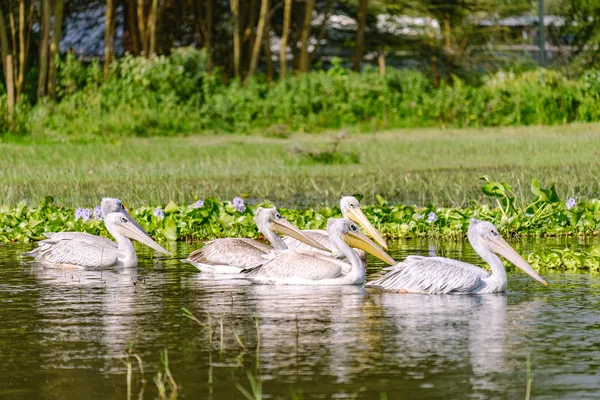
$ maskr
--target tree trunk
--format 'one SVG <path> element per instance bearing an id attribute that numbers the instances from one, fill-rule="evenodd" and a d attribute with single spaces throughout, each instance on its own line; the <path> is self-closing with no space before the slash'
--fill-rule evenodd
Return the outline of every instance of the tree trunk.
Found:
<path id="1" fill-rule="evenodd" d="M 136 55 L 139 55 L 141 50 L 140 47 L 140 40 L 138 32 L 138 27 L 136 17 L 136 0 L 126 0 L 125 3 L 127 21 L 124 33 L 125 51 L 127 52 L 131 52 Z"/>
<path id="2" fill-rule="evenodd" d="M 145 21 L 146 21 L 144 10 L 144 0 L 137 0 L 137 18 L 139 37 L 140 37 L 141 51 L 145 57 L 148 57 L 148 37 L 146 31 L 146 25 Z"/>
<path id="3" fill-rule="evenodd" d="M 37 95 L 39 99 L 46 95 L 48 71 L 48 46 L 50 26 L 51 21 L 50 16 L 50 0 L 42 0 L 42 7 L 43 5 L 41 27 L 39 45 L 40 49 L 39 53 L 40 63 L 39 62 L 40 67 L 38 79 L 38 84 Z"/>
<path id="4" fill-rule="evenodd" d="M 49 72 L 48 83 L 48 95 L 54 100 L 56 100 L 57 82 L 57 58 L 59 55 L 59 45 L 62 33 L 62 28 L 64 4 L 64 0 L 55 0 L 54 21 L 52 40 L 50 46 Z"/>
<path id="5" fill-rule="evenodd" d="M 444 14 L 443 19 L 443 25 L 444 47 L 444 52 L 448 55 L 452 53 L 451 34 L 450 18 L 448 14 Z"/>
<path id="6" fill-rule="evenodd" d="M 311 30 L 312 12 L 314 8 L 314 0 L 306 0 L 305 5 L 305 10 L 302 30 L 301 33 L 301 46 L 299 64 L 299 72 L 304 73 L 309 71 L 310 65 L 310 61 L 309 57 L 308 48 Z"/>
<path id="7" fill-rule="evenodd" d="M 13 118 L 13 113 L 15 101 L 14 94 L 14 82 L 13 61 L 12 50 L 9 42 L 6 23 L 2 9 L 0 9 L 0 43 L 2 54 L 2 62 L 4 71 L 7 94 L 7 101 L 8 119 L 12 130 Z"/>
<path id="8" fill-rule="evenodd" d="M 381 76 L 385 76 L 386 68 L 385 52 L 381 51 L 378 54 L 378 64 L 379 72 Z"/>
<path id="9" fill-rule="evenodd" d="M 317 54 L 321 44 L 325 37 L 327 29 L 327 23 L 329 18 L 330 18 L 333 7 L 335 0 L 329 0 L 326 11 L 324 15 L 324 19 L 322 23 L 320 28 L 319 35 L 316 45 L 313 51 L 310 56 L 310 60 L 311 64 Z"/>
<path id="10" fill-rule="evenodd" d="M 203 7 L 203 0 L 194 0 L 195 12 L 196 27 L 198 36 L 198 42 L 200 50 L 206 46 L 206 40 L 205 38 L 206 32 Z"/>
<path id="11" fill-rule="evenodd" d="M 114 0 L 107 0 L 106 10 L 105 15 L 105 24 L 104 47 L 104 79 L 107 79 L 110 71 L 110 63 L 111 65 L 114 49 L 113 50 L 114 43 L 114 37 L 112 36 L 113 30 L 112 26 L 114 23 L 114 19 L 115 7 Z"/>
<path id="12" fill-rule="evenodd" d="M 160 11 L 159 6 L 159 0 L 152 0 L 151 8 L 150 13 L 148 17 L 148 25 L 147 32 L 149 45 L 148 46 L 148 52 L 149 56 L 154 56 L 157 52 L 156 40 L 157 36 L 157 23 L 159 16 Z"/>
<path id="13" fill-rule="evenodd" d="M 358 9 L 358 25 L 357 30 L 355 47 L 355 51 L 353 59 L 353 70 L 356 72 L 360 72 L 361 64 L 364 52 L 364 38 L 365 34 L 366 20 L 368 9 L 368 0 L 359 0 Z"/>
<path id="14" fill-rule="evenodd" d="M 13 115 L 15 102 L 14 93 L 14 83 L 13 62 L 13 58 L 12 54 L 7 54 L 5 58 L 4 57 L 5 63 L 6 87 L 7 93 L 7 101 L 8 117 L 9 123 L 12 130 L 14 128 L 13 123 Z"/>
<path id="15" fill-rule="evenodd" d="M 248 42 L 248 49 L 250 50 L 247 52 L 251 54 L 254 48 L 254 43 L 256 36 L 254 29 L 257 25 L 256 18 L 257 20 L 256 5 L 256 0 L 250 0 L 249 7 L 248 5 L 249 14 L 246 27 L 244 28 L 243 42 Z"/>
<path id="16" fill-rule="evenodd" d="M 213 68 L 212 53 L 212 30 L 213 8 L 213 4 L 212 0 L 205 0 L 205 14 L 204 18 L 205 26 L 205 42 L 207 62 L 208 71 L 212 72 Z"/>
<path id="17" fill-rule="evenodd" d="M 271 87 L 273 79 L 274 71 L 272 59 L 272 54 L 270 46 L 271 42 L 270 40 L 271 24 L 270 22 L 271 18 L 271 12 L 267 18 L 263 38 L 264 51 L 266 74 L 267 82 L 269 87 Z"/>
<path id="18" fill-rule="evenodd" d="M 285 0 L 284 13 L 283 28 L 280 46 L 280 76 L 282 79 L 285 78 L 287 69 L 287 44 L 289 33 L 291 20 L 292 0 Z"/>
<path id="19" fill-rule="evenodd" d="M 16 89 L 17 89 L 17 102 L 19 102 L 21 95 L 23 91 L 26 61 L 27 56 L 26 45 L 25 26 L 26 22 L 25 9 L 25 0 L 20 0 L 19 5 L 19 31 L 18 35 L 19 41 L 19 52 L 18 73 Z"/>
<path id="20" fill-rule="evenodd" d="M 239 0 L 230 0 L 230 4 L 233 17 L 234 21 L 233 38 L 233 58 L 234 76 L 239 78 L 240 74 L 241 48 L 240 28 L 239 13 Z"/>
<path id="21" fill-rule="evenodd" d="M 204 48 L 206 53 L 208 72 L 212 71 L 212 12 L 213 14 L 212 5 L 212 0 L 196 0 L 196 22 L 198 34 L 199 48 Z"/>
<path id="22" fill-rule="evenodd" d="M 0 46 L 2 54 L 2 61 L 3 69 L 5 76 L 5 81 L 8 82 L 7 67 L 5 63 L 6 61 L 6 57 L 10 55 L 12 56 L 12 50 L 9 42 L 6 23 L 2 9 L 0 8 Z"/>
<path id="23" fill-rule="evenodd" d="M 262 0 L 261 4 L 259 20 L 256 33 L 256 39 L 255 37 L 249 68 L 247 75 L 247 79 L 252 76 L 256 73 L 257 66 L 260 54 L 260 49 L 263 44 L 263 37 L 265 29 L 267 25 L 267 21 L 269 10 L 269 0 Z"/>

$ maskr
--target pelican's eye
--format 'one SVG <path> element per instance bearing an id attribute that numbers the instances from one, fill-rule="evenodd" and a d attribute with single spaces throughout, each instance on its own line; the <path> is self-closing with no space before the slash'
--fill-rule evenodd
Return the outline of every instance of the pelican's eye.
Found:
<path id="1" fill-rule="evenodd" d="M 125 217 L 122 217 L 120 218 L 122 223 L 127 223 L 128 221 L 129 220 Z"/>
<path id="2" fill-rule="evenodd" d="M 491 229 L 490 232 L 492 235 L 497 236 L 498 234 L 498 232 L 493 229 Z"/>
<path id="3" fill-rule="evenodd" d="M 352 231 L 357 231 L 357 227 L 355 225 L 351 225 L 350 228 Z"/>
<path id="4" fill-rule="evenodd" d="M 283 219 L 283 218 L 278 212 L 276 215 L 277 220 L 278 219 Z"/>

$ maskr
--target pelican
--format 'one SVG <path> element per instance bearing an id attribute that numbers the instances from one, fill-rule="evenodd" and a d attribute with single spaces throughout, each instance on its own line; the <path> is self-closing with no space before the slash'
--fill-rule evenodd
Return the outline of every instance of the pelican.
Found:
<path id="1" fill-rule="evenodd" d="M 37 248 L 23 255 L 27 257 L 34 257 L 36 262 L 51 266 L 108 267 L 116 266 L 128 268 L 137 266 L 137 255 L 130 239 L 134 239 L 161 253 L 171 256 L 169 252 L 155 242 L 133 218 L 128 213 L 120 200 L 111 198 L 103 198 L 101 206 L 107 231 L 116 239 L 116 243 L 106 238 L 80 232 L 69 232 L 45 233 L 46 239 L 39 242 Z"/>
<path id="2" fill-rule="evenodd" d="M 369 221 L 361 209 L 358 200 L 352 196 L 345 196 L 340 199 L 340 207 L 343 218 L 346 218 L 361 226 L 380 246 L 387 250 L 387 244 L 381 235 L 373 225 Z M 302 230 L 303 234 L 325 246 L 329 245 L 329 238 L 326 230 Z M 316 251 L 291 237 L 284 237 L 285 244 L 291 249 L 305 251 Z M 364 263 L 366 262 L 366 252 L 360 249 L 354 249 Z M 342 254 L 338 252 L 334 252 L 334 256 L 338 258 L 343 258 Z M 325 252 L 319 252 L 323 254 L 329 254 Z"/>
<path id="3" fill-rule="evenodd" d="M 314 247 L 327 253 L 332 254 L 326 247 L 306 236 L 297 228 L 280 215 L 276 208 L 268 208 L 258 207 L 255 212 L 255 222 L 259 230 L 267 239 L 273 247 L 256 240 L 244 238 L 229 238 L 217 239 L 209 242 L 203 247 L 191 253 L 187 259 L 182 261 L 192 264 L 203 272 L 222 274 L 236 274 L 244 269 L 252 268 L 265 262 L 263 256 L 274 250 L 279 251 L 287 250 L 286 244 L 275 232 L 291 236 L 311 247 Z"/>
<path id="4" fill-rule="evenodd" d="M 330 219 L 327 223 L 327 231 L 331 247 L 345 257 L 347 261 L 313 252 L 299 252 L 291 250 L 269 255 L 270 260 L 255 268 L 242 271 L 242 277 L 258 282 L 272 284 L 332 285 L 358 285 L 364 283 L 366 273 L 363 263 L 352 247 L 358 248 L 368 252 L 390 265 L 394 265 L 395 261 L 382 250 L 366 236 L 360 232 L 357 226 L 348 218 Z"/>
<path id="5" fill-rule="evenodd" d="M 507 281 L 507 275 L 502 261 L 496 254 L 504 256 L 508 260 L 534 279 L 543 284 L 548 285 L 523 258 L 501 237 L 493 223 L 472 219 L 468 229 L 468 238 L 471 245 L 480 257 L 488 263 L 491 268 L 491 274 L 476 265 L 442 257 L 432 257 L 408 256 L 405 261 L 398 264 L 388 273 L 377 280 L 367 283 L 367 287 L 377 288 L 405 293 L 448 294 L 500 293 L 506 291 Z"/>

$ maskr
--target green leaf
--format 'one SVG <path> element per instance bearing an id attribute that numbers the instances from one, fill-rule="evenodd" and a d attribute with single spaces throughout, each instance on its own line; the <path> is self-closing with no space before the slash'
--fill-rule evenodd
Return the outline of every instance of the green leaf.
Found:
<path id="1" fill-rule="evenodd" d="M 548 190 L 543 188 L 542 188 L 538 180 L 534 179 L 531 186 L 531 192 L 537 197 L 537 201 L 553 203 L 560 202 L 560 199 L 556 191 L 554 182 Z"/>
<path id="2" fill-rule="evenodd" d="M 383 197 L 378 194 L 375 195 L 375 196 L 380 206 L 383 206 L 387 204 L 387 202 Z"/>
<path id="3" fill-rule="evenodd" d="M 488 196 L 497 197 L 505 197 L 506 195 L 504 186 L 500 183 L 496 182 L 488 182 L 482 186 L 482 192 Z"/>
<path id="4" fill-rule="evenodd" d="M 46 207 L 53 203 L 54 202 L 54 198 L 51 196 L 45 196 L 43 200 L 42 201 L 41 205 L 42 207 Z"/>
<path id="5" fill-rule="evenodd" d="M 164 212 L 167 214 L 173 213 L 179 211 L 179 207 L 178 206 L 174 201 L 170 201 L 165 208 Z"/>

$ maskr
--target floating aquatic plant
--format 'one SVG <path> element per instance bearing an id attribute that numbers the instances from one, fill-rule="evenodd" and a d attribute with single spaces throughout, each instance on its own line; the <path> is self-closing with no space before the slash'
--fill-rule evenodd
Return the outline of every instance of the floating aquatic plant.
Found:
<path id="1" fill-rule="evenodd" d="M 436 222 L 437 220 L 438 219 L 436 214 L 434 213 L 436 212 L 430 212 L 428 215 L 427 222 L 431 224 L 432 223 Z"/>
<path id="2" fill-rule="evenodd" d="M 94 218 L 100 221 L 103 221 L 103 215 L 102 210 L 100 206 L 96 206 L 94 209 Z"/>
<path id="3" fill-rule="evenodd" d="M 165 216 L 164 211 L 159 207 L 158 207 L 153 211 L 153 215 L 158 218 L 158 219 L 163 220 Z"/>
<path id="4" fill-rule="evenodd" d="M 75 221 L 77 221 L 81 219 L 83 222 L 86 222 L 92 218 L 92 211 L 88 208 L 77 208 L 75 212 Z"/>
<path id="5" fill-rule="evenodd" d="M 244 200 L 240 197 L 234 197 L 232 201 L 232 205 L 240 212 L 244 212 L 245 208 Z"/>

